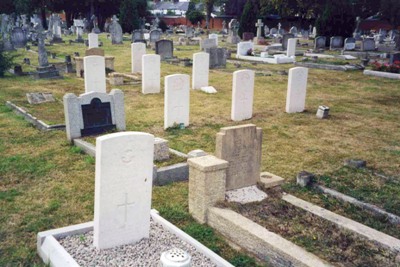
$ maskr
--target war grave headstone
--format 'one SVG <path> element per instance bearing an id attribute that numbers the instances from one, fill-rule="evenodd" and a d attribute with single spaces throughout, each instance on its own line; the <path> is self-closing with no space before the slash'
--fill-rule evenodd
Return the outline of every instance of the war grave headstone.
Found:
<path id="1" fill-rule="evenodd" d="M 210 55 L 204 52 L 201 52 L 193 54 L 193 62 L 192 85 L 192 89 L 196 90 L 197 89 L 208 86 L 209 76 L 209 61 Z"/>
<path id="2" fill-rule="evenodd" d="M 209 68 L 211 69 L 218 68 L 225 68 L 226 66 L 227 56 L 227 52 L 226 48 L 206 48 L 204 51 L 210 54 L 210 64 Z"/>
<path id="3" fill-rule="evenodd" d="M 294 57 L 296 52 L 297 38 L 291 38 L 289 39 L 288 39 L 287 56 L 290 57 Z"/>
<path id="4" fill-rule="evenodd" d="M 95 48 L 99 47 L 98 36 L 98 34 L 94 33 L 89 33 L 88 36 L 89 48 Z"/>
<path id="5" fill-rule="evenodd" d="M 252 118 L 253 106 L 254 86 L 254 82 L 255 72 L 251 70 L 241 70 L 233 72 L 232 98 L 231 115 L 232 121 L 240 121 Z"/>
<path id="6" fill-rule="evenodd" d="M 254 33 L 252 32 L 243 32 L 242 37 L 243 41 L 252 41 L 254 38 Z"/>
<path id="7" fill-rule="evenodd" d="M 190 90 L 189 86 L 190 82 L 190 76 L 185 74 L 176 74 L 172 75 L 165 76 L 165 88 L 164 111 L 164 129 L 176 126 L 180 126 L 182 124 L 185 126 L 189 126 L 189 119 L 190 97 Z"/>
<path id="8" fill-rule="evenodd" d="M 70 93 L 66 94 L 63 98 L 66 127 L 67 139 L 71 141 L 76 138 L 90 135 L 103 133 L 115 129 L 119 131 L 125 130 L 124 94 L 120 89 L 113 89 L 110 94 L 91 91 L 83 94 L 78 97 L 74 94 Z"/>
<path id="9" fill-rule="evenodd" d="M 53 93 L 42 93 L 36 92 L 38 93 L 28 93 L 26 94 L 29 104 L 40 104 L 48 102 L 55 102 L 55 100 L 52 94 Z"/>
<path id="10" fill-rule="evenodd" d="M 226 174 L 226 190 L 233 190 L 255 185 L 260 179 L 261 150 L 262 148 L 262 129 L 251 124 L 236 126 L 221 128 L 221 129 L 216 138 L 216 145 L 215 156 L 229 162 Z"/>
<path id="11" fill-rule="evenodd" d="M 339 36 L 333 36 L 332 38 L 331 36 L 330 43 L 330 50 L 335 50 L 344 48 L 343 47 L 343 37 Z"/>
<path id="12" fill-rule="evenodd" d="M 160 55 L 162 61 L 163 60 L 173 58 L 173 42 L 170 40 L 160 40 L 155 42 L 156 54 Z"/>
<path id="13" fill-rule="evenodd" d="M 142 93 L 145 94 L 156 93 L 160 93 L 160 60 L 160 55 L 146 54 L 142 56 Z"/>
<path id="14" fill-rule="evenodd" d="M 375 43 L 374 39 L 368 38 L 366 38 L 361 41 L 361 50 L 364 51 L 374 51 L 376 49 L 375 44 Z"/>
<path id="15" fill-rule="evenodd" d="M 316 50 L 320 49 L 324 49 L 326 46 L 326 37 L 324 36 L 319 36 L 315 38 L 314 43 L 314 49 Z"/>
<path id="16" fill-rule="evenodd" d="M 286 112 L 289 113 L 303 112 L 305 108 L 306 94 L 308 74 L 308 69 L 303 67 L 297 67 L 289 69 L 288 84 L 287 94 L 286 101 Z"/>
<path id="17" fill-rule="evenodd" d="M 212 33 L 214 34 L 209 34 L 209 39 L 215 39 L 216 40 L 216 44 L 218 47 L 218 34 L 216 34 Z"/>
<path id="18" fill-rule="evenodd" d="M 131 46 L 131 72 L 134 73 L 142 73 L 142 56 L 146 54 L 146 45 L 143 43 L 132 43 Z"/>
<path id="19" fill-rule="evenodd" d="M 112 19 L 112 22 L 110 26 L 109 27 L 111 36 L 112 44 L 122 44 L 123 42 L 123 34 L 121 25 L 118 23 L 119 19 L 114 15 Z"/>
<path id="20" fill-rule="evenodd" d="M 154 30 L 150 31 L 149 36 L 149 41 L 152 43 L 154 43 L 160 40 L 161 39 L 161 35 L 162 35 L 161 31 L 160 31 L 156 29 L 157 30 Z"/>
<path id="21" fill-rule="evenodd" d="M 91 92 L 95 92 L 106 93 L 106 78 L 105 80 L 106 75 L 105 70 L 105 58 L 102 56 L 93 55 L 95 56 L 85 56 L 83 60 L 84 62 L 84 69 L 85 93 Z"/>
<path id="22" fill-rule="evenodd" d="M 212 40 L 210 37 L 209 39 L 205 39 L 201 40 L 200 45 L 200 49 L 203 50 L 207 49 L 208 48 L 216 48 L 218 47 L 217 43 L 217 39 L 212 38 Z"/>
<path id="23" fill-rule="evenodd" d="M 293 34 L 289 33 L 285 34 L 283 34 L 282 37 L 282 48 L 284 51 L 287 50 L 288 44 L 288 40 L 292 38 L 296 38 L 295 37 Z"/>
<path id="24" fill-rule="evenodd" d="M 346 38 L 344 42 L 344 50 L 354 50 L 356 47 L 356 39 L 352 37 L 348 37 L 350 38 Z"/>

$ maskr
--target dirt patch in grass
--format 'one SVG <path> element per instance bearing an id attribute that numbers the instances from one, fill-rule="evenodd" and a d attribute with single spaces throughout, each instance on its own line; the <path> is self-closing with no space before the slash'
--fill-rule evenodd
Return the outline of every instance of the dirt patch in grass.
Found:
<path id="1" fill-rule="evenodd" d="M 259 224 L 269 230 L 280 235 L 321 258 L 337 266 L 355 267 L 368 266 L 382 266 L 393 267 L 397 266 L 394 261 L 395 255 L 377 247 L 371 242 L 359 238 L 353 234 L 339 228 L 335 225 L 323 219 L 291 205 L 278 198 L 270 197 L 262 202 L 243 205 L 236 203 L 225 204 L 237 212 Z"/>

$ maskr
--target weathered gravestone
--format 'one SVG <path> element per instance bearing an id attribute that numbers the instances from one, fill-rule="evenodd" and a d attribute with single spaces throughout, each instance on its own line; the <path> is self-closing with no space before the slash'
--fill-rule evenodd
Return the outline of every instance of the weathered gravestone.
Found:
<path id="1" fill-rule="evenodd" d="M 254 37 L 254 33 L 252 32 L 243 32 L 242 37 L 243 41 L 252 41 Z"/>
<path id="2" fill-rule="evenodd" d="M 85 56 L 84 59 L 84 69 L 85 93 L 91 92 L 95 92 L 106 93 L 105 62 L 105 58 L 102 56 Z"/>
<path id="3" fill-rule="evenodd" d="M 227 56 L 227 52 L 226 48 L 209 48 L 204 51 L 210 54 L 210 64 L 209 68 L 211 69 L 218 68 L 225 68 L 226 66 Z"/>
<path id="4" fill-rule="evenodd" d="M 229 162 L 226 175 L 226 190 L 232 190 L 254 185 L 260 180 L 261 148 L 262 150 L 262 129 L 252 124 L 221 128 L 221 132 L 217 133 L 215 156 Z"/>
<path id="5" fill-rule="evenodd" d="M 160 55 L 147 54 L 142 56 L 142 93 L 144 94 L 155 93 L 159 93 L 160 91 Z"/>
<path id="6" fill-rule="evenodd" d="M 331 36 L 330 43 L 330 50 L 342 49 L 343 45 L 343 37 L 339 36 L 333 36 L 332 38 Z"/>
<path id="7" fill-rule="evenodd" d="M 142 73 L 142 56 L 146 54 L 146 45 L 143 43 L 132 43 L 131 46 L 131 72 L 134 73 Z"/>
<path id="8" fill-rule="evenodd" d="M 84 136 L 102 133 L 115 129 L 119 131 L 125 130 L 124 93 L 118 89 L 113 89 L 109 94 L 97 92 L 90 92 L 82 94 L 78 97 L 74 94 L 70 93 L 64 95 L 63 100 L 67 139 L 71 141 L 76 138 Z"/>
<path id="9" fill-rule="evenodd" d="M 149 39 L 151 43 L 154 43 L 160 40 L 161 39 L 161 35 L 162 35 L 161 31 L 157 30 L 154 30 L 150 31 L 149 35 Z"/>
<path id="10" fill-rule="evenodd" d="M 173 58 L 173 42 L 170 40 L 158 40 L 160 41 L 156 41 L 155 46 L 156 50 L 156 54 L 160 55 L 162 61 L 163 60 Z"/>
<path id="11" fill-rule="evenodd" d="M 11 32 L 11 41 L 15 49 L 16 48 L 24 48 L 28 42 L 25 31 L 21 28 L 19 27 L 15 27 Z"/>
<path id="12" fill-rule="evenodd" d="M 55 100 L 52 94 L 53 93 L 28 93 L 26 94 L 29 104 L 39 104 L 47 102 L 55 102 Z"/>
<path id="13" fill-rule="evenodd" d="M 231 117 L 232 121 L 240 121 L 252 118 L 253 105 L 254 87 L 254 79 L 255 73 L 251 70 L 240 70 L 234 72 L 233 75 L 232 98 Z"/>
<path id="14" fill-rule="evenodd" d="M 296 37 L 298 33 L 298 31 L 297 27 L 294 26 L 290 28 L 289 33 L 294 35 L 294 37 Z"/>
<path id="15" fill-rule="evenodd" d="M 200 52 L 198 53 L 193 54 L 193 64 L 192 85 L 192 89 L 201 89 L 201 87 L 203 87 L 208 86 L 209 74 L 209 59 L 210 55 L 204 52 Z"/>
<path id="16" fill-rule="evenodd" d="M 203 39 L 202 41 L 201 39 L 200 45 L 200 49 L 203 50 L 210 48 L 216 48 L 218 47 L 217 43 L 217 39 Z"/>
<path id="17" fill-rule="evenodd" d="M 141 31 L 139 30 L 134 30 L 132 33 L 132 42 L 139 41 L 137 40 L 141 40 L 143 39 L 143 35 Z"/>
<path id="18" fill-rule="evenodd" d="M 119 19 L 114 15 L 112 19 L 112 22 L 110 26 L 109 27 L 111 36 L 112 44 L 122 44 L 123 42 L 123 34 L 121 25 L 118 22 Z"/>
<path id="19" fill-rule="evenodd" d="M 88 36 L 89 48 L 95 48 L 99 47 L 98 36 L 98 34 L 94 33 L 89 33 Z"/>
<path id="20" fill-rule="evenodd" d="M 189 27 L 186 27 L 185 31 L 185 35 L 187 38 L 191 38 L 194 37 L 194 31 L 193 27 L 187 26 Z"/>
<path id="21" fill-rule="evenodd" d="M 356 39 L 352 37 L 348 37 L 350 38 L 346 38 L 344 42 L 344 50 L 354 50 L 356 46 Z"/>
<path id="22" fill-rule="evenodd" d="M 237 55 L 244 56 L 246 56 L 250 53 L 248 52 L 252 52 L 254 48 L 254 44 L 251 42 L 241 42 L 237 44 Z"/>
<path id="23" fill-rule="evenodd" d="M 216 40 L 216 44 L 218 47 L 218 34 L 209 34 L 209 39 L 215 39 Z"/>
<path id="24" fill-rule="evenodd" d="M 270 31 L 270 35 L 274 35 L 278 33 L 278 32 L 277 28 L 271 28 Z"/>
<path id="25" fill-rule="evenodd" d="M 185 126 L 189 126 L 189 118 L 190 96 L 190 91 L 189 86 L 190 80 L 190 76 L 185 74 L 175 74 L 173 75 L 169 75 L 165 77 L 165 88 L 164 111 L 164 129 L 165 129 L 182 124 Z"/>
<path id="26" fill-rule="evenodd" d="M 288 44 L 288 40 L 292 38 L 295 38 L 294 34 L 289 33 L 287 34 L 283 34 L 282 39 L 282 48 L 283 50 L 287 50 Z"/>
<path id="27" fill-rule="evenodd" d="M 374 39 L 368 38 L 361 40 L 361 50 L 364 51 L 374 51 L 376 49 L 375 44 L 375 43 Z"/>
<path id="28" fill-rule="evenodd" d="M 303 67 L 296 67 L 289 70 L 288 83 L 287 95 L 286 102 L 286 112 L 289 113 L 303 112 L 305 108 L 306 95 L 307 83 L 308 73 L 308 69 Z"/>
<path id="29" fill-rule="evenodd" d="M 149 238 L 152 185 L 153 164 L 154 136 L 148 133 L 134 132 L 126 132 L 124 133 L 116 133 L 100 137 L 96 139 L 96 160 L 95 193 L 94 223 L 93 232 L 93 245 L 99 249 L 105 249 L 138 242 L 144 238 Z"/>
<path id="30" fill-rule="evenodd" d="M 316 50 L 320 49 L 324 49 L 326 46 L 326 37 L 324 36 L 319 36 L 315 38 L 314 45 L 314 49 Z"/>

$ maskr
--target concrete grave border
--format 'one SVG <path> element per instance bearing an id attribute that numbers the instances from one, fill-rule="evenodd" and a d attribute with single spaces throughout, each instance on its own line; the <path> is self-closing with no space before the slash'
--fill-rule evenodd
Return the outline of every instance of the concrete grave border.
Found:
<path id="1" fill-rule="evenodd" d="M 44 131 L 55 130 L 65 130 L 65 126 L 66 125 L 62 124 L 49 125 L 35 117 L 29 113 L 24 109 L 14 104 L 10 101 L 6 101 L 6 106 L 10 108 L 18 115 L 25 117 L 23 118 L 37 128 Z"/>
<path id="2" fill-rule="evenodd" d="M 37 233 L 37 252 L 44 263 L 54 267 L 63 266 L 79 267 L 78 264 L 59 243 L 56 239 L 72 235 L 83 234 L 92 230 L 93 230 L 93 222 L 79 224 Z M 178 228 L 174 225 L 159 215 L 157 210 L 152 209 L 150 213 L 151 217 L 155 222 L 160 224 L 168 231 L 194 247 L 205 256 L 218 266 L 223 267 L 232 267 L 234 266 L 224 259 Z"/>
<path id="3" fill-rule="evenodd" d="M 400 80 L 400 74 L 394 73 L 385 72 L 379 71 L 368 70 L 364 70 L 363 74 L 369 76 L 381 77 L 383 78 L 396 79 Z"/>

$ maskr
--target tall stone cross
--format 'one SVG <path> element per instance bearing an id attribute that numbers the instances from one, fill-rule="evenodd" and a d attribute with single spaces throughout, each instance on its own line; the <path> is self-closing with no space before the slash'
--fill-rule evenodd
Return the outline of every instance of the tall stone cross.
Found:
<path id="1" fill-rule="evenodd" d="M 260 38 L 262 34 L 261 33 L 262 28 L 264 25 L 261 19 L 258 19 L 257 23 L 255 25 L 257 28 L 257 38 Z"/>

